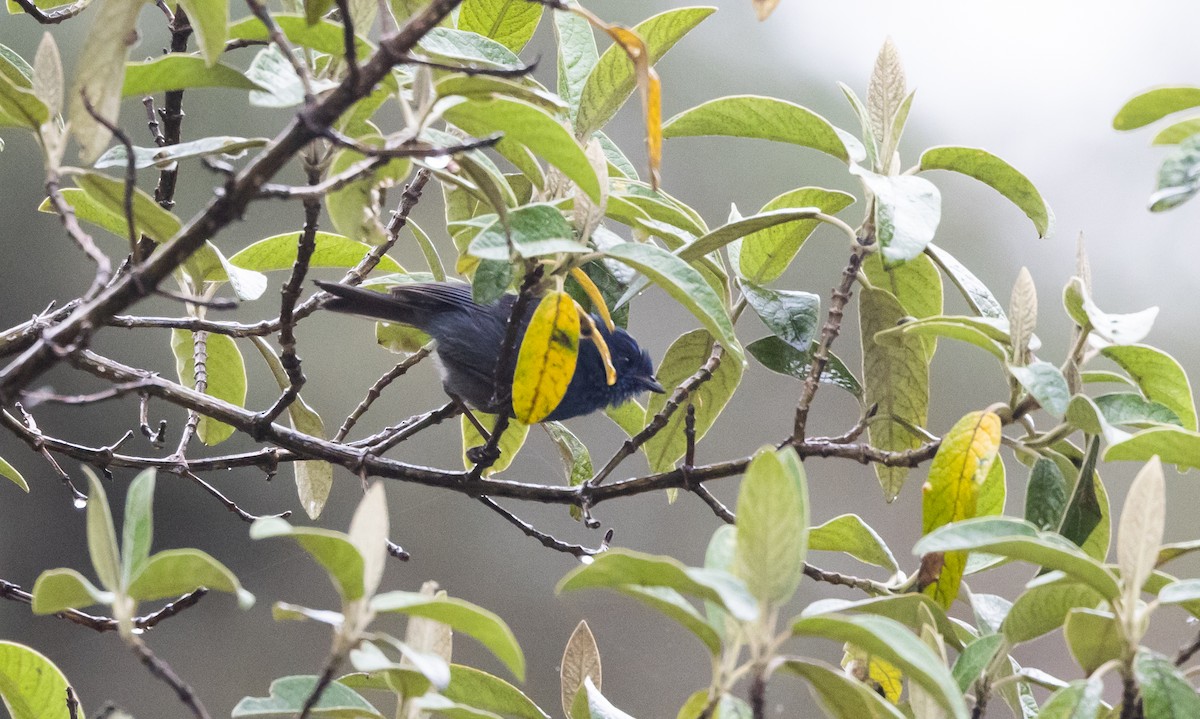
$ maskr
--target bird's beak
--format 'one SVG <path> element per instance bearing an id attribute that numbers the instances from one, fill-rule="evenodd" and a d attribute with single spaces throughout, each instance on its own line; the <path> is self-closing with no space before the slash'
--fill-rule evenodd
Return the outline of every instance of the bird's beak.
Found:
<path id="1" fill-rule="evenodd" d="M 653 376 L 642 378 L 642 386 L 647 390 L 652 392 L 661 394 L 666 392 L 665 388 Z"/>

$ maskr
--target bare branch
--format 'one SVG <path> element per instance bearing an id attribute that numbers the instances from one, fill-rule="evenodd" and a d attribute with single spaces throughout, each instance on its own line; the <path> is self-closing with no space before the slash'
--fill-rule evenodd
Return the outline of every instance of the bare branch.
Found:
<path id="1" fill-rule="evenodd" d="M 79 0 L 69 5 L 57 8 L 51 11 L 46 12 L 37 7 L 34 0 L 15 0 L 25 13 L 41 24 L 57 24 L 76 16 L 88 7 L 90 0 Z"/>
<path id="2" fill-rule="evenodd" d="M 376 381 L 368 391 L 366 396 L 344 421 L 332 441 L 339 442 L 343 441 L 357 422 L 369 409 L 385 388 L 430 354 L 432 350 L 431 346 L 427 345 L 399 363 Z"/>

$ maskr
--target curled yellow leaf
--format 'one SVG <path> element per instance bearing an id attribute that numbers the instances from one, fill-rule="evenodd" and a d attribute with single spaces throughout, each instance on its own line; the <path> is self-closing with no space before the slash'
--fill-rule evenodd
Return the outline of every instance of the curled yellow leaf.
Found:
<path id="1" fill-rule="evenodd" d="M 929 477 L 923 488 L 923 535 L 949 523 L 977 516 L 979 489 L 996 459 L 1001 440 L 1001 419 L 993 412 L 977 411 L 969 413 L 957 422 L 943 438 L 938 452 L 930 466 Z M 935 581 L 923 590 L 945 608 L 949 607 L 957 596 L 966 561 L 967 552 L 949 552 L 944 554 L 942 567 Z"/>
<path id="2" fill-rule="evenodd" d="M 570 274 L 578 283 L 604 321 L 609 332 L 613 332 L 615 328 L 609 309 L 599 289 L 591 278 L 581 267 L 575 267 L 570 270 Z"/>
<path id="3" fill-rule="evenodd" d="M 521 343 L 513 380 L 512 406 L 515 417 L 525 424 L 537 423 L 552 413 L 564 397 L 575 371 L 580 333 L 580 317 L 574 300 L 564 292 L 554 292 L 543 298 L 534 313 Z"/>
<path id="4" fill-rule="evenodd" d="M 580 306 L 576 303 L 576 308 L 581 321 L 581 337 L 588 339 L 596 346 L 604 365 L 607 385 L 612 387 L 616 382 L 616 372 L 612 362 L 611 353 L 605 339 L 596 326 L 590 315 Z"/>

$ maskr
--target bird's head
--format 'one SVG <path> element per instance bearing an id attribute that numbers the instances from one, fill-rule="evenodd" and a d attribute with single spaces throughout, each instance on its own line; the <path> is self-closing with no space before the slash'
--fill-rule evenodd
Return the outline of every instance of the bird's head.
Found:
<path id="1" fill-rule="evenodd" d="M 602 328 L 616 374 L 616 382 L 610 389 L 613 400 L 611 404 L 619 404 L 645 391 L 662 393 L 666 391 L 655 377 L 653 363 L 648 352 L 640 347 L 634 338 L 620 327 L 609 333 Z"/>

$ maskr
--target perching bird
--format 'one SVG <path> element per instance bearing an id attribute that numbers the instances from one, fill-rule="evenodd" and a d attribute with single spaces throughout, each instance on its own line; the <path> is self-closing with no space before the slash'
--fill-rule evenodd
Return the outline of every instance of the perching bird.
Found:
<path id="1" fill-rule="evenodd" d="M 495 373 L 505 334 L 505 327 L 517 296 L 508 293 L 489 306 L 474 303 L 469 285 L 443 282 L 396 285 L 387 294 L 318 280 L 317 284 L 334 297 L 323 304 L 326 309 L 412 326 L 430 335 L 435 342 L 435 351 L 445 391 L 479 410 L 494 414 L 509 408 L 513 373 L 504 379 L 500 402 L 493 402 Z M 665 392 L 653 375 L 653 365 L 648 353 L 625 331 L 617 327 L 611 334 L 597 316 L 595 323 L 608 345 L 617 381 L 609 386 L 601 355 L 591 341 L 580 341 L 576 369 L 562 401 L 544 420 L 564 420 L 620 404 L 644 391 Z M 537 303 L 531 302 L 520 323 L 518 340 L 510 361 L 514 367 L 520 344 Z"/>

